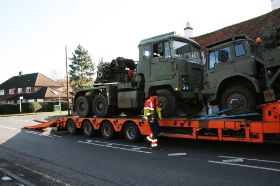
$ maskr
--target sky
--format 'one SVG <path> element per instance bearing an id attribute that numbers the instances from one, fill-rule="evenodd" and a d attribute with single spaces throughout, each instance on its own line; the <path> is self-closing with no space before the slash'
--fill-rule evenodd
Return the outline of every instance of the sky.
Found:
<path id="1" fill-rule="evenodd" d="M 39 72 L 51 78 L 55 79 L 64 78 L 66 73 L 65 66 L 65 46 L 67 46 L 68 57 L 71 57 L 74 50 L 80 44 L 89 52 L 96 66 L 102 57 L 104 61 L 110 61 L 118 56 L 138 60 L 138 45 L 141 40 L 150 37 L 173 31 L 180 35 L 183 35 L 183 30 L 186 26 L 186 22 L 190 22 L 194 36 L 205 34 L 227 26 L 253 18 L 271 11 L 271 0 L 44 0 L 0 0 L 0 84 L 11 77 L 17 75 L 21 71 L 26 74 Z"/>

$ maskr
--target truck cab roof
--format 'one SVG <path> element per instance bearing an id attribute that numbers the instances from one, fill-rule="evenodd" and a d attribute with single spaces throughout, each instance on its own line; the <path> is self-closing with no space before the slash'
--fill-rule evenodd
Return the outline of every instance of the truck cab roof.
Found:
<path id="1" fill-rule="evenodd" d="M 222 41 L 215 42 L 206 46 L 206 49 L 210 50 L 209 49 L 218 47 L 222 45 L 228 44 L 239 40 L 247 40 L 252 41 L 248 36 L 244 35 L 237 35 L 235 36 L 221 40 Z"/>
<path id="2" fill-rule="evenodd" d="M 157 43 L 165 40 L 173 39 L 187 42 L 199 48 L 200 48 L 200 45 L 196 42 L 194 40 L 190 39 L 177 35 L 176 34 L 175 32 L 168 32 L 170 33 L 163 34 L 156 36 L 145 39 L 140 42 L 139 45 L 140 46 L 153 43 Z"/>

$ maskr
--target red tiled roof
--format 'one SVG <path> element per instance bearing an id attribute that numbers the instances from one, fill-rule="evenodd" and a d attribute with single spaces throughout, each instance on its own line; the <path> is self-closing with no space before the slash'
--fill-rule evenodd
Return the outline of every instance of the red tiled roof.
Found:
<path id="1" fill-rule="evenodd" d="M 215 42 L 237 35 L 245 35 L 249 36 L 253 40 L 261 35 L 262 32 L 269 27 L 279 27 L 280 23 L 280 9 L 277 9 L 263 15 L 243 22 L 226 27 L 216 31 L 199 36 L 195 37 L 194 40 L 198 42 L 203 48 L 208 45 Z"/>
<path id="2" fill-rule="evenodd" d="M 22 75 L 14 76 L 1 84 L 0 85 L 0 89 L 20 88 L 31 87 L 62 87 L 61 85 L 57 83 L 53 80 L 40 73 L 34 73 L 30 74 L 26 74 Z"/>

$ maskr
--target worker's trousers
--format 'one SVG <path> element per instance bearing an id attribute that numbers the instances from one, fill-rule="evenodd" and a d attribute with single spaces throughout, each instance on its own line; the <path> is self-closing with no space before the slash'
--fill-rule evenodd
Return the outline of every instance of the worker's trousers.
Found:
<path id="1" fill-rule="evenodd" d="M 151 140 L 151 147 L 157 147 L 157 137 L 160 131 L 158 120 L 156 117 L 151 120 L 149 122 L 151 133 L 147 138 L 150 142 Z"/>

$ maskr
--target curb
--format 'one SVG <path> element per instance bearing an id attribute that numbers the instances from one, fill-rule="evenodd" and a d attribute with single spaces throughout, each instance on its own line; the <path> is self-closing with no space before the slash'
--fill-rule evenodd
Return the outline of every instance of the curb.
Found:
<path id="1" fill-rule="evenodd" d="M 0 171 L 16 180 L 21 183 L 27 186 L 35 186 L 35 185 L 28 181 L 12 173 L 11 172 L 0 167 Z"/>

